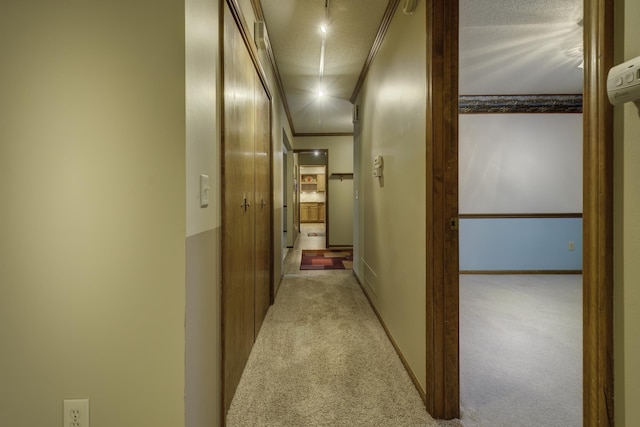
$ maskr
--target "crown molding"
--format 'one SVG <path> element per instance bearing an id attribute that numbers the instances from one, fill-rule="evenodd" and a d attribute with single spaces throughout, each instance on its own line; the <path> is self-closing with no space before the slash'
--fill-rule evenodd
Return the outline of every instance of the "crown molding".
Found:
<path id="1" fill-rule="evenodd" d="M 400 0 L 390 0 L 388 4 L 371 49 L 362 69 L 353 92 L 350 99 L 350 103 L 354 104 L 367 76 L 369 69 L 381 46 L 396 10 L 399 4 Z"/>
<path id="2" fill-rule="evenodd" d="M 535 113 L 582 113 L 582 95 L 461 95 L 459 98 L 459 114 L 489 114 L 522 113 L 530 114 Z"/>

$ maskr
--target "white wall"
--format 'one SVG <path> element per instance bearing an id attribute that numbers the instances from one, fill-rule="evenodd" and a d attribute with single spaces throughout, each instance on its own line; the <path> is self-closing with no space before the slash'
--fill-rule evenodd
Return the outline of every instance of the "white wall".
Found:
<path id="1" fill-rule="evenodd" d="M 185 14 L 186 36 L 186 140 L 187 194 L 186 200 L 187 212 L 187 236 L 191 236 L 220 226 L 221 211 L 218 202 L 220 198 L 220 162 L 219 131 L 220 111 L 219 105 L 220 91 L 219 87 L 220 63 L 218 32 L 218 0 L 186 0 Z M 200 184 L 200 173 L 210 176 L 210 188 L 209 197 L 212 202 L 208 208 L 200 208 L 199 200 Z"/>
<path id="2" fill-rule="evenodd" d="M 62 426 L 62 403 L 64 398 L 89 398 L 92 426 L 179 426 L 184 424 L 185 336 L 185 49 L 184 1 L 116 0 L 101 2 L 32 0 L 27 2 L 3 2 L 0 8 L 0 94 L 0 334 L 3 343 L 0 353 L 0 412 L 2 425 L 29 426 Z"/>
<path id="3" fill-rule="evenodd" d="M 638 109 L 630 103 L 615 108 L 615 186 L 615 237 L 614 256 L 615 260 L 614 339 L 615 392 L 616 426 L 640 426 L 640 366 L 637 361 L 640 360 L 640 335 L 637 330 L 640 323 L 640 289 L 638 282 L 640 275 L 640 222 L 640 193 L 639 189 L 640 177 L 640 115 Z M 617 63 L 640 56 L 640 2 L 627 0 L 616 2 L 616 53 Z"/>
<path id="4" fill-rule="evenodd" d="M 218 22 L 219 10 L 219 0 L 185 0 L 186 82 L 186 226 L 187 230 L 186 251 L 186 318 L 185 423 L 186 427 L 217 426 L 221 419 L 220 360 L 220 238 L 221 234 L 220 225 L 220 170 L 219 115 L 220 111 Z M 209 175 L 209 207 L 200 208 L 200 174 Z"/>
<path id="5" fill-rule="evenodd" d="M 329 236 L 328 246 L 334 246 L 353 245 L 353 179 L 347 179 L 331 179 L 330 174 L 335 173 L 353 173 L 354 168 L 353 157 L 353 136 L 334 136 L 304 137 L 300 136 L 294 138 L 293 143 L 294 149 L 329 149 L 327 176 L 328 180 L 328 216 Z"/>
<path id="6" fill-rule="evenodd" d="M 426 271 L 425 266 L 426 248 L 426 128 L 426 9 L 425 2 L 420 2 L 414 15 L 406 15 L 397 10 L 379 51 L 372 65 L 357 102 L 360 107 L 360 118 L 356 131 L 355 147 L 358 200 L 357 237 L 354 263 L 355 271 L 423 389 L 426 382 L 426 336 L 425 303 Z M 375 155 L 384 156 L 384 179 L 372 177 L 372 162 Z"/>
<path id="7" fill-rule="evenodd" d="M 459 214 L 557 214 L 582 212 L 582 114 L 460 114 L 459 120 Z M 581 270 L 582 240 L 581 219 L 557 218 L 493 218 L 489 219 L 462 218 L 460 222 L 460 270 Z M 574 250 L 569 250 L 569 242 L 573 242 Z"/>
<path id="8" fill-rule="evenodd" d="M 582 114 L 464 114 L 459 116 L 459 210 L 461 214 L 474 213 L 582 213 Z"/>

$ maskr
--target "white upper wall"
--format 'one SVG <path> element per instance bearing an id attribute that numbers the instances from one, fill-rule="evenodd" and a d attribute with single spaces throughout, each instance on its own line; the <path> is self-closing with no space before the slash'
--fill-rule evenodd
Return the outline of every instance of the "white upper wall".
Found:
<path id="1" fill-rule="evenodd" d="M 186 168 L 187 172 L 186 183 L 187 237 L 220 226 L 221 219 L 220 208 L 220 186 L 219 111 L 218 77 L 219 73 L 217 0 L 186 0 L 186 89 Z M 209 176 L 209 207 L 200 208 L 200 174 Z"/>
<path id="2" fill-rule="evenodd" d="M 186 340 L 185 357 L 185 427 L 217 426 L 221 419 L 221 388 L 220 263 L 221 259 L 220 246 L 220 139 L 219 127 L 220 97 L 219 66 L 220 58 L 218 34 L 219 24 L 219 0 L 185 0 L 186 83 L 185 87 L 186 107 L 186 202 L 187 229 L 186 252 L 186 315 L 184 320 Z M 209 175 L 209 207 L 200 208 L 200 174 Z"/>
<path id="3" fill-rule="evenodd" d="M 478 213 L 582 213 L 582 114 L 461 114 L 459 118 L 459 210 L 461 214 Z"/>

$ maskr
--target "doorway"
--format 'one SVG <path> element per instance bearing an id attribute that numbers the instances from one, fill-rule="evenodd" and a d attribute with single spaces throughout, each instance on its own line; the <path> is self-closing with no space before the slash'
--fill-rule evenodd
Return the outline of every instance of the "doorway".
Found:
<path id="1" fill-rule="evenodd" d="M 296 179 L 298 183 L 297 188 L 297 225 L 301 235 L 313 238 L 315 246 L 327 248 L 329 240 L 329 206 L 328 165 L 329 153 L 327 149 L 306 149 L 304 150 L 294 150 L 297 156 L 297 172 Z"/>
<path id="2" fill-rule="evenodd" d="M 289 163 L 287 146 L 283 142 L 283 150 L 282 193 L 284 195 L 282 217 L 282 259 L 284 260 L 288 251 L 289 245 L 288 240 L 290 231 L 288 226 L 289 222 L 288 211 L 288 190 L 291 184 L 291 178 L 288 172 L 288 163 Z"/>
<path id="3" fill-rule="evenodd" d="M 530 3 L 520 3 L 517 12 L 491 1 L 460 1 L 459 141 L 460 293 L 460 371 L 461 415 L 463 422 L 496 425 L 516 425 L 524 420 L 531 426 L 563 425 L 576 427 L 582 424 L 582 217 L 582 116 L 580 108 L 583 88 L 582 51 L 583 37 L 581 0 L 548 5 L 544 15 Z M 564 70 L 560 73 L 550 72 L 551 67 Z M 530 70 L 524 79 L 521 67 Z M 534 68 L 526 65 L 530 62 L 540 65 Z"/>
<path id="4" fill-rule="evenodd" d="M 454 418 L 459 416 L 459 315 L 457 205 L 457 124 L 458 106 L 450 99 L 458 99 L 458 54 L 459 3 L 442 0 L 430 0 L 427 7 L 431 12 L 427 18 L 428 107 L 427 122 L 432 125 L 427 137 L 427 189 L 427 204 L 430 208 L 427 214 L 427 269 L 432 272 L 427 277 L 427 408 L 432 415 L 439 418 Z M 583 425 L 613 425 L 613 255 L 613 111 L 606 97 L 605 73 L 613 65 L 613 2 L 609 0 L 584 0 L 584 54 L 583 149 L 583 252 Z"/>

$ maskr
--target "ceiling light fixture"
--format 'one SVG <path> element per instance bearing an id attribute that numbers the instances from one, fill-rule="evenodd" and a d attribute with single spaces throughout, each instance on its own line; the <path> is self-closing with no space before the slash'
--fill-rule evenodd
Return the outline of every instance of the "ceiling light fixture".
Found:
<path id="1" fill-rule="evenodd" d="M 325 58 L 326 45 L 326 41 L 323 37 L 321 48 L 320 58 L 319 73 L 320 82 L 322 82 L 322 80 L 324 72 Z"/>
<path id="2" fill-rule="evenodd" d="M 324 22 L 322 26 L 321 25 L 322 39 L 320 56 L 319 71 L 319 76 L 320 86 L 322 86 L 322 82 L 324 73 L 325 60 L 326 44 L 326 40 L 327 26 L 329 22 L 329 0 L 325 0 L 324 15 Z M 320 97 L 324 96 L 324 92 L 321 90 L 317 93 Z"/>

